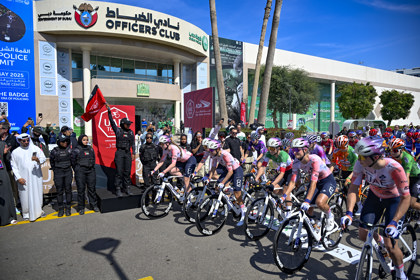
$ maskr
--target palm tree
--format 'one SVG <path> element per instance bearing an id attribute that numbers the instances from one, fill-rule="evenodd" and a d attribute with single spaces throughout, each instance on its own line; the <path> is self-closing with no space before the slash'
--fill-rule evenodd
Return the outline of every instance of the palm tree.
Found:
<path id="1" fill-rule="evenodd" d="M 227 114 L 226 99 L 225 92 L 223 75 L 222 70 L 222 65 L 220 51 L 218 32 L 217 24 L 217 20 L 215 0 L 209 0 L 210 10 L 210 17 L 211 21 L 212 33 L 214 52 L 216 71 L 217 88 L 219 101 L 220 113 L 222 118 L 224 118 L 224 125 L 227 125 L 228 116 Z"/>
<path id="2" fill-rule="evenodd" d="M 259 75 L 261 67 L 261 61 L 264 44 L 264 40 L 266 32 L 267 27 L 267 23 L 270 15 L 272 3 L 272 0 L 267 0 L 263 21 L 258 51 L 257 56 L 256 64 L 254 81 L 252 94 L 250 110 L 249 117 L 249 126 L 254 120 L 255 116 L 255 112 L 256 102 L 258 91 Z"/>
<path id="3" fill-rule="evenodd" d="M 262 91 L 261 95 L 258 116 L 258 122 L 264 124 L 265 124 L 267 110 L 269 90 L 270 88 L 271 76 L 276 45 L 278 29 L 280 18 L 280 14 L 283 0 L 276 0 L 274 13 L 271 31 L 268 50 L 266 61 L 266 66 L 263 79 Z"/>

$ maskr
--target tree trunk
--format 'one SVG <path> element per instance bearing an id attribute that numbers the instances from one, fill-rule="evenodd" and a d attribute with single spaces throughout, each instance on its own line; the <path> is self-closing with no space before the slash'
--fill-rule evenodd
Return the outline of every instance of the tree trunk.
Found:
<path id="1" fill-rule="evenodd" d="M 255 118 L 255 112 L 256 102 L 258 93 L 259 73 L 260 75 L 261 61 L 264 44 L 264 41 L 267 27 L 267 23 L 270 15 L 272 3 L 272 0 L 267 0 L 263 21 L 258 51 L 257 56 L 256 64 L 254 81 L 251 101 L 249 117 L 248 121 L 249 125 L 253 123 Z"/>
<path id="2" fill-rule="evenodd" d="M 216 71 L 217 88 L 219 101 L 219 105 L 221 116 L 224 120 L 224 125 L 226 126 L 228 121 L 228 117 L 226 103 L 226 99 L 222 69 L 222 65 L 220 51 L 219 40 L 218 35 L 217 20 L 216 7 L 215 0 L 209 0 L 210 10 L 210 17 L 211 21 L 212 33 L 214 52 Z"/>
<path id="3" fill-rule="evenodd" d="M 280 18 L 280 14 L 283 0 L 276 0 L 274 14 L 273 18 L 270 38 L 267 56 L 263 82 L 258 115 L 258 122 L 264 124 L 265 124 L 267 110 L 268 98 L 270 86 L 272 70 L 277 38 L 278 29 Z"/>
<path id="4" fill-rule="evenodd" d="M 275 128 L 278 128 L 277 112 L 277 109 L 274 109 L 272 113 L 273 119 L 273 121 Z"/>

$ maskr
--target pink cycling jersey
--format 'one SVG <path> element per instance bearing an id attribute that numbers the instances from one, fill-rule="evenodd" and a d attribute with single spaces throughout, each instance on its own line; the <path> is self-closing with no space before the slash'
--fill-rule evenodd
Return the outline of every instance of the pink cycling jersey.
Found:
<path id="1" fill-rule="evenodd" d="M 169 149 L 164 150 L 162 156 L 161 161 L 165 161 L 166 157 L 169 155 L 171 155 L 172 159 L 172 163 L 177 162 L 175 161 L 186 162 L 192 155 L 192 153 L 186 150 L 181 148 L 182 149 L 179 148 L 175 145 L 171 144 L 168 148 Z"/>
<path id="2" fill-rule="evenodd" d="M 386 164 L 384 168 L 379 169 L 375 169 L 368 167 L 363 167 L 358 160 L 353 168 L 352 184 L 361 185 L 363 176 L 365 176 L 366 183 L 370 185 L 370 188 L 376 196 L 382 199 L 392 198 L 396 197 L 409 195 L 409 187 L 406 175 L 402 166 L 396 161 L 390 158 L 385 158 Z"/>
<path id="3" fill-rule="evenodd" d="M 311 175 L 311 181 L 315 181 L 316 182 L 325 178 L 329 176 L 331 173 L 330 169 L 328 168 L 324 162 L 319 156 L 314 154 L 310 154 L 308 163 L 304 164 L 296 158 L 294 162 L 293 163 L 293 172 L 291 180 L 296 183 L 297 176 L 299 173 L 299 169 L 303 170 L 304 172 L 312 174 Z"/>
<path id="4" fill-rule="evenodd" d="M 212 162 L 212 167 L 216 167 L 218 163 L 219 163 L 227 169 L 228 171 L 235 170 L 240 166 L 239 161 L 231 155 L 228 151 L 222 149 L 219 156 L 211 156 Z"/>

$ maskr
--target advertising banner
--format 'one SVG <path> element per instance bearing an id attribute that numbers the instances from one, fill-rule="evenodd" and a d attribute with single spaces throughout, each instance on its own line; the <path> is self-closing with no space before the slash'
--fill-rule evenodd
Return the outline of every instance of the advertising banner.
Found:
<path id="1" fill-rule="evenodd" d="M 185 127 L 189 127 L 193 129 L 193 131 L 200 131 L 204 127 L 208 128 L 213 126 L 213 88 L 209 87 L 211 88 L 207 88 L 187 93 L 184 94 L 184 123 Z"/>
<path id="2" fill-rule="evenodd" d="M 229 39 L 219 38 L 220 51 L 224 81 L 225 93 L 228 117 L 232 119 L 237 123 L 239 123 L 241 116 L 241 103 L 243 100 L 243 42 Z M 210 86 L 215 87 L 216 104 L 214 105 L 218 106 L 217 84 L 213 40 L 211 40 L 210 55 Z"/>
<path id="3" fill-rule="evenodd" d="M 106 107 L 103 107 L 100 111 L 93 119 L 92 131 L 93 137 L 93 146 L 96 156 L 96 164 L 106 167 L 115 168 L 114 158 L 116 149 L 116 138 L 109 119 Z M 111 107 L 112 116 L 118 128 L 120 124 L 121 119 L 126 118 L 133 121 L 135 118 L 135 106 L 128 106 L 116 105 Z M 132 163 L 131 176 L 133 184 L 136 184 L 135 168 L 136 169 L 136 165 L 134 161 Z M 131 127 L 134 128 L 135 124 L 133 123 Z"/>
<path id="4" fill-rule="evenodd" d="M 0 5 L 0 107 L 0 114 L 5 114 L 10 122 L 11 126 L 11 130 L 20 130 L 20 127 L 31 117 L 35 120 L 35 85 L 34 62 L 33 13 L 33 1 L 2 1 Z M 24 113 L 21 112 L 24 107 Z"/>
<path id="5" fill-rule="evenodd" d="M 243 102 L 241 102 L 241 121 L 244 123 L 246 123 L 246 104 Z"/>

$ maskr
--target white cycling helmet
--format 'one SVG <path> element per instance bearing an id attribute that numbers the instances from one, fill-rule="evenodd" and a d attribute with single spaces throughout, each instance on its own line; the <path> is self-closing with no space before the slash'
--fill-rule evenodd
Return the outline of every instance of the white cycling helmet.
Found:
<path id="1" fill-rule="evenodd" d="M 302 138 L 297 138 L 292 141 L 292 148 L 300 148 L 309 147 L 309 142 Z"/>
<path id="2" fill-rule="evenodd" d="M 204 138 L 202 141 L 202 146 L 207 146 L 209 142 L 210 141 L 213 139 L 206 137 L 208 138 Z"/>
<path id="3" fill-rule="evenodd" d="M 212 140 L 208 142 L 207 146 L 208 148 L 213 150 L 217 149 L 221 147 L 221 143 L 217 140 Z"/>
<path id="4" fill-rule="evenodd" d="M 282 146 L 282 141 L 278 138 L 271 138 L 267 141 L 267 145 L 268 147 L 272 147 L 276 148 Z"/>
<path id="5" fill-rule="evenodd" d="M 170 143 L 172 142 L 170 137 L 166 135 L 163 135 L 159 137 L 159 143 Z"/>
<path id="6" fill-rule="evenodd" d="M 259 132 L 253 131 L 250 136 L 251 140 L 258 140 L 260 139 L 260 135 L 257 133 Z"/>

